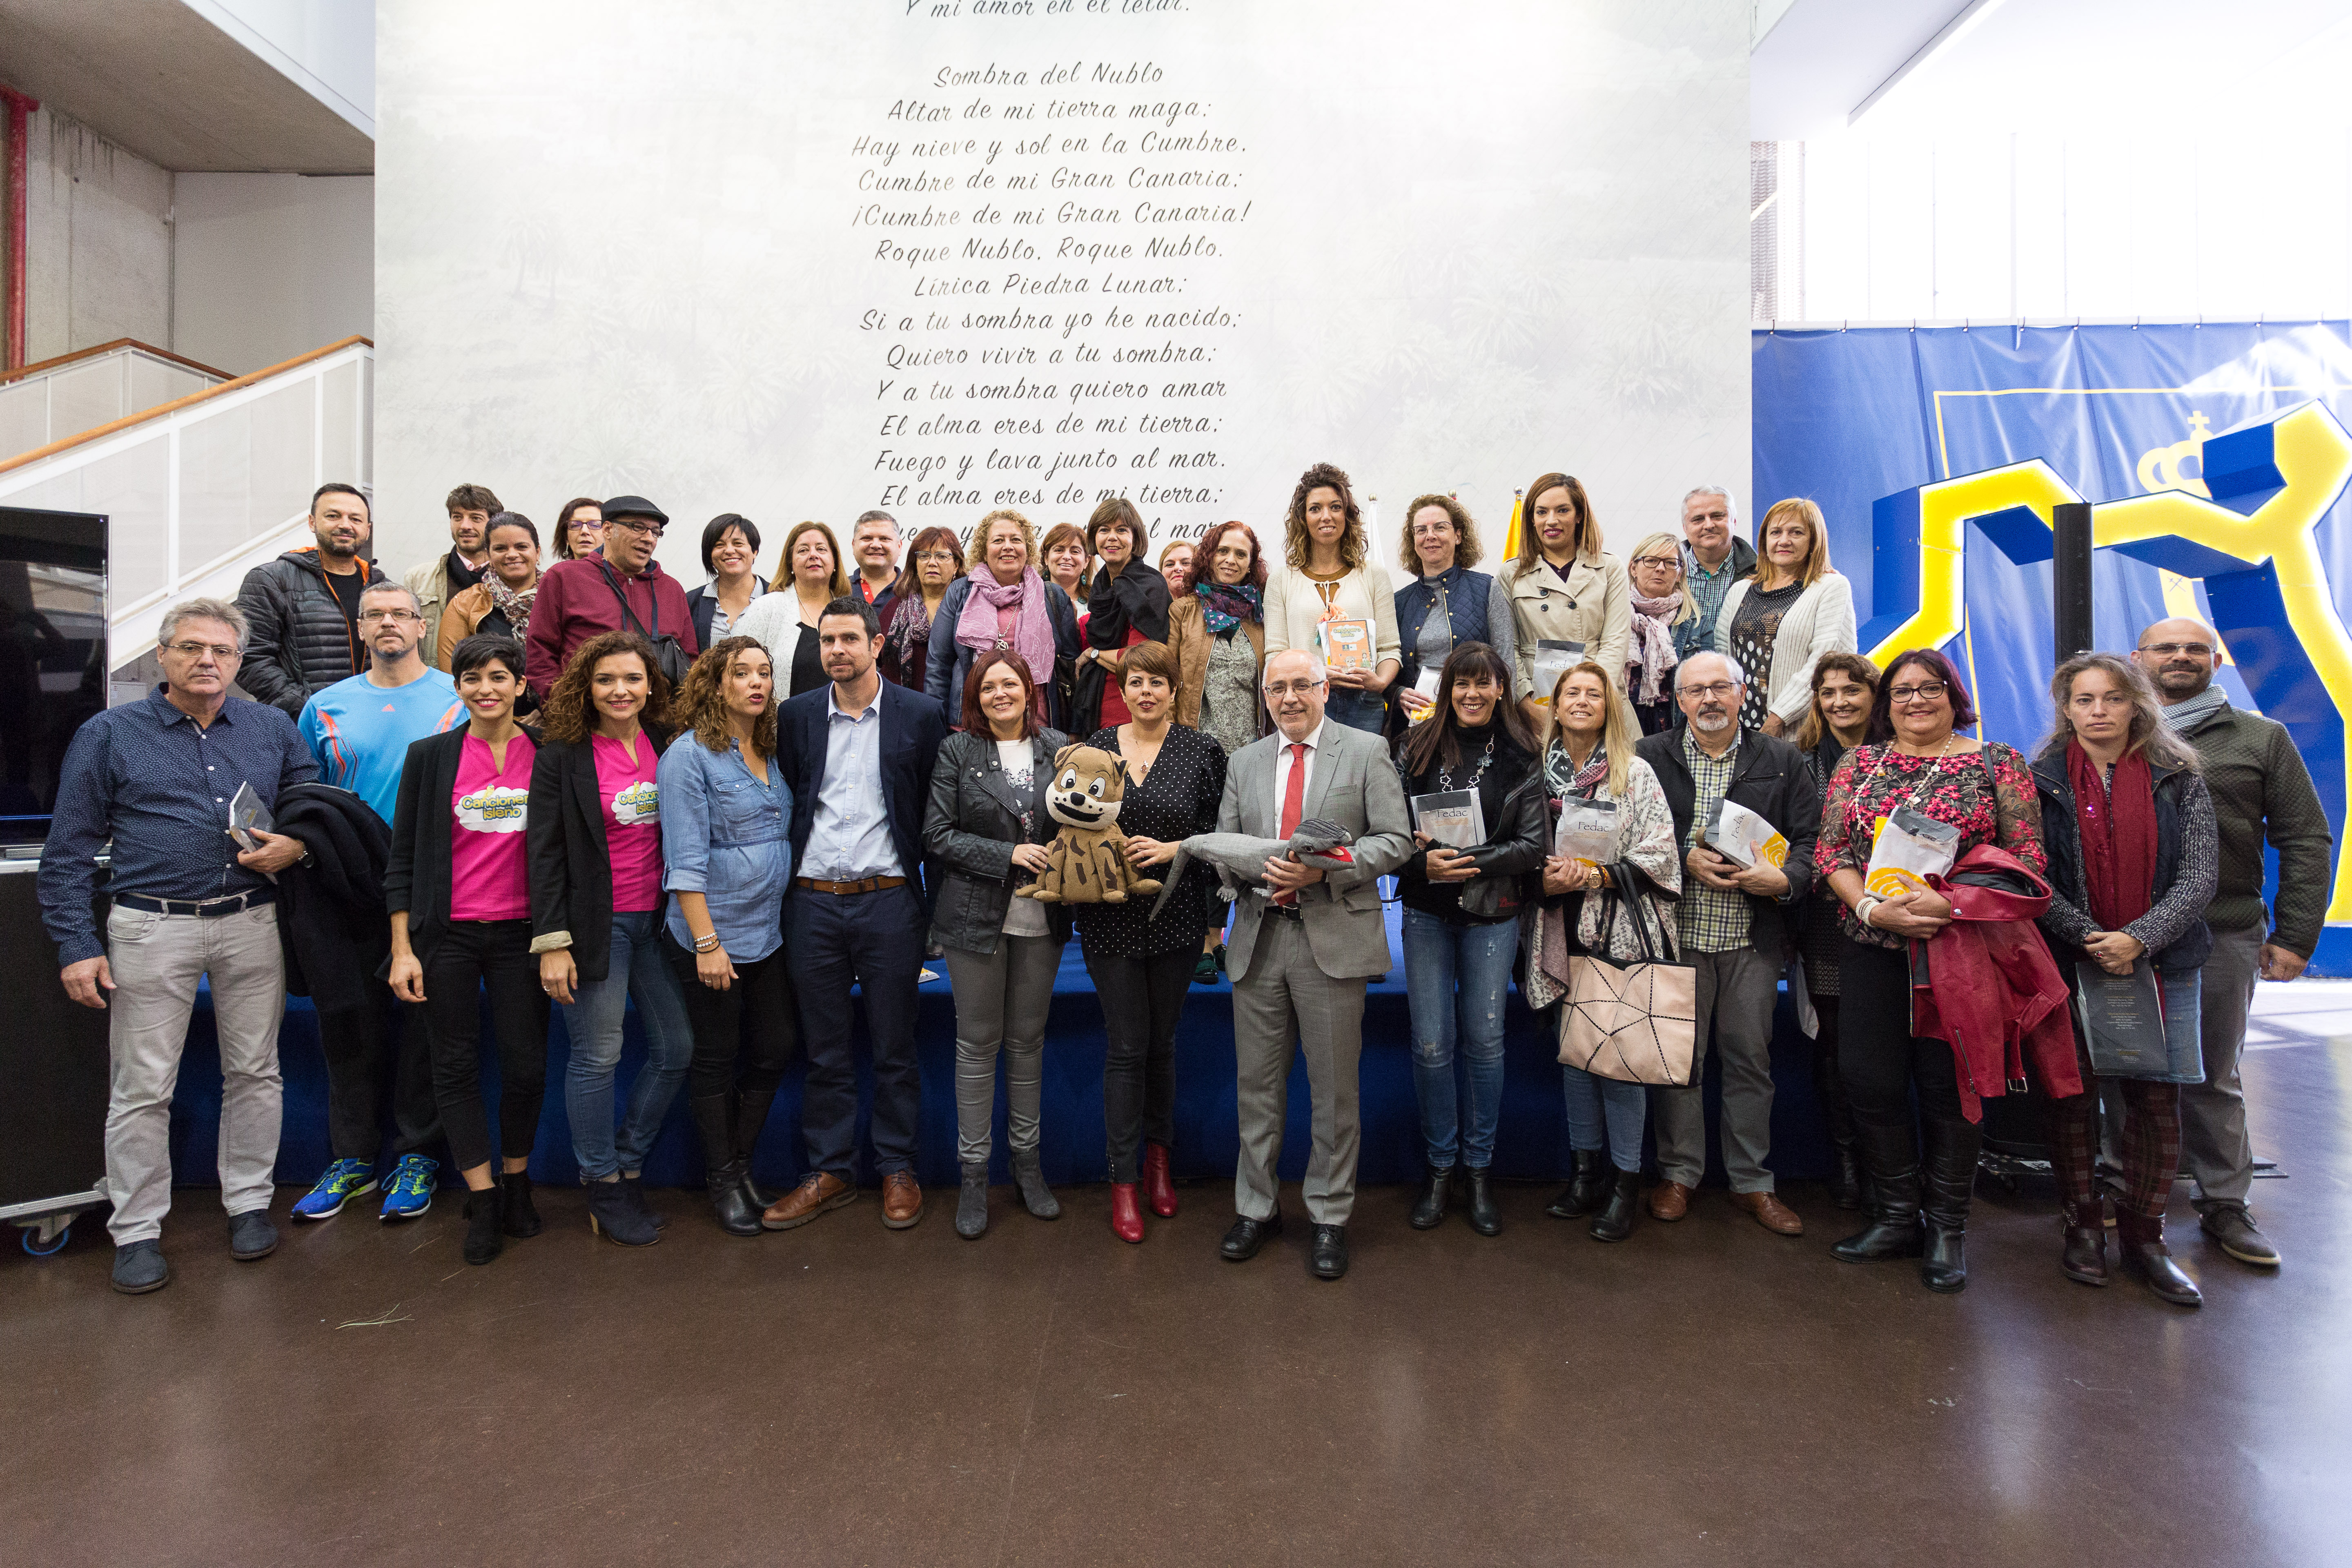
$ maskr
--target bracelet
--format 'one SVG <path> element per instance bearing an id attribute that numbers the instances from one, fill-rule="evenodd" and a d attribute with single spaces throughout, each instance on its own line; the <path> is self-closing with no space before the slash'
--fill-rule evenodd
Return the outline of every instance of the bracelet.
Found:
<path id="1" fill-rule="evenodd" d="M 698 953 L 708 953 L 717 950 L 720 945 L 720 938 L 715 931 L 706 936 L 695 939 L 692 950 Z"/>
<path id="2" fill-rule="evenodd" d="M 1884 900 L 1883 895 L 1866 892 L 1853 904 L 1853 911 L 1856 922 L 1866 929 L 1874 929 L 1869 918 L 1869 911 Z"/>

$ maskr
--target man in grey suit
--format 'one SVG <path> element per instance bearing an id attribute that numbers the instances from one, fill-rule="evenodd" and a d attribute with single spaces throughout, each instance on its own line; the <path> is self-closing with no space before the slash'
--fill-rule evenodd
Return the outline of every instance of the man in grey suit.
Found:
<path id="1" fill-rule="evenodd" d="M 1324 665 L 1307 652 L 1290 649 L 1266 660 L 1261 681 L 1278 731 L 1234 752 L 1227 773 L 1218 830 L 1286 839 L 1303 819 L 1328 818 L 1353 833 L 1353 868 L 1327 873 L 1286 857 L 1267 860 L 1260 885 L 1244 889 L 1227 955 L 1234 993 L 1240 1140 L 1235 1221 L 1220 1246 L 1227 1261 L 1245 1261 L 1281 1228 L 1276 1168 L 1286 1109 L 1286 1086 L 1294 1039 L 1305 1055 L 1313 1100 L 1313 1149 L 1302 1188 L 1314 1228 L 1309 1267 L 1318 1279 L 1338 1279 L 1348 1268 L 1345 1228 L 1352 1208 L 1360 1141 L 1358 1066 L 1366 983 L 1390 969 L 1391 955 L 1375 879 L 1402 866 L 1413 848 L 1400 777 L 1381 738 L 1324 721 L 1329 684 Z"/>

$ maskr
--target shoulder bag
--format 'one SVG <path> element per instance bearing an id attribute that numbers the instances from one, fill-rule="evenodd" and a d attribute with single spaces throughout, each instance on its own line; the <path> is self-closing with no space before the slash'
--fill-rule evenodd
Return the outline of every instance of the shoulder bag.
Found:
<path id="1" fill-rule="evenodd" d="M 1696 1024 L 1696 974 L 1693 967 L 1657 957 L 1663 938 L 1654 942 L 1648 900 L 1637 890 L 1628 896 L 1612 888 L 1602 924 L 1601 952 L 1579 952 L 1569 960 L 1569 987 L 1560 1007 L 1559 1061 L 1608 1079 L 1685 1088 L 1693 1082 Z M 1643 956 L 1622 963 L 1608 956 L 1616 921 L 1630 904 Z M 1612 873 L 1620 887 L 1639 885 L 1622 862 Z"/>
<path id="2" fill-rule="evenodd" d="M 653 647 L 656 664 L 675 691 L 681 686 L 692 662 L 675 636 L 663 634 L 659 626 L 658 593 L 653 595 L 654 608 L 652 627 L 648 629 L 635 617 L 624 591 L 608 564 L 600 558 L 597 563 L 604 581 L 619 601 L 624 618 L 623 628 L 638 630 Z"/>

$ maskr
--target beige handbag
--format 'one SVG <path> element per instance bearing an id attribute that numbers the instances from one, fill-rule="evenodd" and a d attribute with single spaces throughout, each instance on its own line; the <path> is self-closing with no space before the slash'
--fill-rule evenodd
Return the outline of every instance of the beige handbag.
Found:
<path id="1" fill-rule="evenodd" d="M 1569 961 L 1569 990 L 1560 1004 L 1559 1061 L 1608 1079 L 1674 1087 L 1689 1087 L 1695 1053 L 1696 976 L 1693 967 L 1656 958 L 1647 899 L 1637 892 L 1629 900 L 1612 891 L 1610 910 L 1603 921 L 1601 948 L 1610 949 L 1617 915 L 1630 901 L 1643 952 L 1642 959 L 1622 963 L 1599 953 L 1577 953 Z"/>

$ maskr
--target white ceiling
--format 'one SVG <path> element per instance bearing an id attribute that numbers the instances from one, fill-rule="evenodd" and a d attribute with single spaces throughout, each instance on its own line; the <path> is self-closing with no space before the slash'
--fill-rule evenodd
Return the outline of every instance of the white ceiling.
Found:
<path id="1" fill-rule="evenodd" d="M 2342 84 L 2352 78 L 2352 7 L 2338 0 L 1994 0 L 1966 34 L 1914 70 L 1862 122 L 1870 132 L 1942 137 L 2041 130 L 2075 130 L 2127 135 L 2141 125 L 2178 129 L 2185 117 L 2203 115 L 2243 124 L 2244 105 L 2259 105 L 2263 122 L 2284 130 L 2343 128 Z M 1844 132 L 1848 115 L 1966 7 L 1964 0 L 1795 0 L 1773 21 L 1769 4 L 1757 14 L 1763 33 L 1751 56 L 1751 135 L 1758 140 L 1820 140 Z"/>

